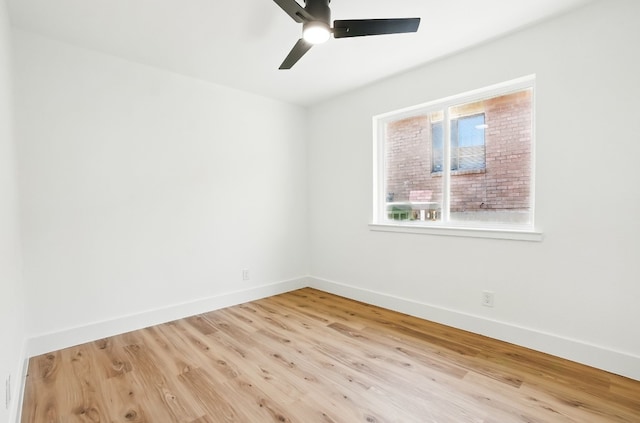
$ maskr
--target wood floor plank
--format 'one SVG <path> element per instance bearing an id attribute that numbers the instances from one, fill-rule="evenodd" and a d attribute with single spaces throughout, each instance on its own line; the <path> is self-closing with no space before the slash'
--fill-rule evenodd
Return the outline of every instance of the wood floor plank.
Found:
<path id="1" fill-rule="evenodd" d="M 319 423 L 384 422 L 449 423 L 597 422 L 640 423 L 640 382 L 492 339 L 312 289 L 307 288 L 45 354 L 30 359 L 21 423 L 77 423 L 94 422 L 152 423 L 283 422 Z"/>

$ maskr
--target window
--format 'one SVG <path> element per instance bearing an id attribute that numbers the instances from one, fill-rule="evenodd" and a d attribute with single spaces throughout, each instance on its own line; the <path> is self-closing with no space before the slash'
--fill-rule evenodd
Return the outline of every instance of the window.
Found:
<path id="1" fill-rule="evenodd" d="M 413 226 L 480 229 L 533 230 L 533 113 L 534 77 L 529 77 L 375 117 L 376 144 L 374 224 L 387 224 Z"/>
<path id="2" fill-rule="evenodd" d="M 480 170 L 485 168 L 485 141 L 484 130 L 486 126 L 484 113 L 475 115 L 462 117 L 451 120 L 451 171 L 464 170 Z M 444 142 L 443 121 L 433 122 L 431 126 L 432 140 L 432 172 L 441 172 L 443 163 L 444 151 Z"/>

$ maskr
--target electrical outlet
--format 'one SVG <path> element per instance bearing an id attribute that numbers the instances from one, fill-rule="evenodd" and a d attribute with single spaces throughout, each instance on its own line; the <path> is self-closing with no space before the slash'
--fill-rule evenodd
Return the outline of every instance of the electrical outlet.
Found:
<path id="1" fill-rule="evenodd" d="M 483 291 L 482 294 L 482 305 L 486 307 L 494 307 L 494 293 L 490 291 Z"/>
<path id="2" fill-rule="evenodd" d="M 11 375 L 9 374 L 5 382 L 5 407 L 8 411 L 11 401 Z"/>
<path id="3" fill-rule="evenodd" d="M 242 272 L 242 277 L 243 281 L 247 281 L 250 280 L 250 276 L 249 271 L 248 269 L 243 269 Z"/>

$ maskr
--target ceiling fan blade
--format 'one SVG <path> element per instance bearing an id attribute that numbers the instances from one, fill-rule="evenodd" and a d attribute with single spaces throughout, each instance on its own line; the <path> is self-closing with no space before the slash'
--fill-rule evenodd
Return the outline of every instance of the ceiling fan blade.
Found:
<path id="1" fill-rule="evenodd" d="M 291 69 L 296 62 L 314 45 L 307 42 L 303 39 L 299 39 L 281 65 L 278 69 Z"/>
<path id="2" fill-rule="evenodd" d="M 275 0 L 273 1 L 298 23 L 302 23 L 307 22 L 313 20 L 313 17 L 301 6 L 294 0 Z"/>
<path id="3" fill-rule="evenodd" d="M 338 20 L 334 21 L 334 38 L 341 38 L 389 34 L 417 32 L 420 22 L 420 18 L 401 18 L 399 19 L 372 19 L 350 20 Z"/>

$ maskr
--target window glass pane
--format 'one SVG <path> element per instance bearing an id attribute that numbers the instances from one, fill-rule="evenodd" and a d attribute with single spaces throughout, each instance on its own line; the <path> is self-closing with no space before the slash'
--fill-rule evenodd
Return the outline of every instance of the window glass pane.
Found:
<path id="1" fill-rule="evenodd" d="M 432 172 L 441 172 L 444 156 L 444 152 L 443 137 L 444 139 L 443 125 L 442 121 L 432 123 Z"/>
<path id="2" fill-rule="evenodd" d="M 484 114 L 471 116 L 458 119 L 458 147 L 468 147 L 484 145 Z"/>
<path id="3" fill-rule="evenodd" d="M 475 222 L 528 224 L 531 220 L 531 159 L 532 137 L 532 89 L 491 98 L 471 104 L 458 105 L 449 109 L 452 116 L 461 114 L 465 110 L 474 110 L 474 116 L 457 116 L 457 137 L 456 172 L 452 172 L 450 184 L 450 221 L 471 221 Z M 455 157 L 452 151 L 452 162 Z"/>
<path id="4" fill-rule="evenodd" d="M 432 173 L 433 166 L 442 165 L 443 142 L 442 144 L 442 124 L 443 112 L 440 111 L 393 121 L 386 124 L 385 149 L 385 167 L 386 171 L 385 192 L 385 220 L 394 220 L 410 221 L 419 220 L 438 220 L 441 214 L 442 194 L 442 188 L 443 182 L 440 173 Z M 434 132 L 440 139 L 434 142 Z"/>
<path id="5" fill-rule="evenodd" d="M 456 130 L 455 133 L 452 129 L 452 170 L 479 170 L 485 168 L 485 114 L 480 114 L 460 118 L 454 121 Z"/>
<path id="6" fill-rule="evenodd" d="M 451 167 L 450 165 L 451 170 L 457 170 L 459 166 L 458 147 L 458 120 L 452 120 L 450 124 L 450 157 Z"/>

